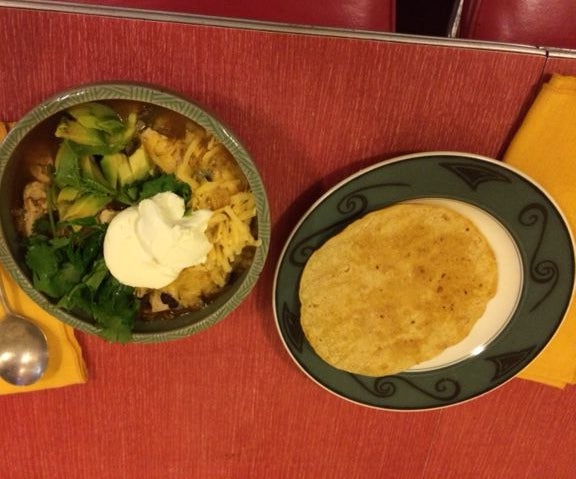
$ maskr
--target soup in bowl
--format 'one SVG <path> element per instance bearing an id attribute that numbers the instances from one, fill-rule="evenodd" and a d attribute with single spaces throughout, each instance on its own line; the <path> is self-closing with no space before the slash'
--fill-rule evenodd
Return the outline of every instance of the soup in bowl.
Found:
<path id="1" fill-rule="evenodd" d="M 118 342 L 155 342 L 187 336 L 211 326 L 236 308 L 253 288 L 262 269 L 268 249 L 270 223 L 266 193 L 257 169 L 246 150 L 227 127 L 198 105 L 178 95 L 149 86 L 126 84 L 101 84 L 84 86 L 58 94 L 39 105 L 17 122 L 0 147 L 0 193 L 5 200 L 0 206 L 2 261 L 8 272 L 33 300 L 58 319 L 78 329 Z"/>

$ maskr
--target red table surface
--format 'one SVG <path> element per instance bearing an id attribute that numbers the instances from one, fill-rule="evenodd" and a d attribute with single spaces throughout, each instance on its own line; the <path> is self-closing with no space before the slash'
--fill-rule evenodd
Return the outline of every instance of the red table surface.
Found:
<path id="1" fill-rule="evenodd" d="M 260 169 L 269 194 L 273 224 L 273 238 L 267 266 L 255 290 L 236 312 L 209 330 L 180 341 L 149 345 L 116 345 L 78 332 L 90 374 L 87 384 L 46 391 L 0 397 L 0 478 L 438 478 L 572 478 L 576 465 L 576 393 L 516 379 L 489 394 L 459 406 L 425 412 L 405 413 L 368 409 L 331 395 L 307 378 L 289 358 L 276 331 L 271 302 L 274 267 L 284 241 L 302 213 L 325 190 L 359 168 L 399 154 L 429 150 L 460 150 L 497 157 L 501 154 L 535 94 L 545 72 L 576 69 L 569 58 L 547 66 L 548 58 L 538 52 L 506 52 L 380 39 L 331 37 L 0 8 L 0 115 L 6 119 L 17 119 L 36 103 L 59 90 L 85 82 L 108 80 L 145 81 L 177 90 L 207 106 L 240 137 Z"/>

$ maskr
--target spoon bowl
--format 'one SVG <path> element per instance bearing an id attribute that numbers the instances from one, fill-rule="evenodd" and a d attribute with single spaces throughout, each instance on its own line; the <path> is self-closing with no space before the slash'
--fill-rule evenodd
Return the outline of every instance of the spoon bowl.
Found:
<path id="1" fill-rule="evenodd" d="M 26 318 L 11 311 L 5 298 L 3 283 L 0 279 L 0 301 L 6 313 L 0 323 L 0 377 L 8 383 L 19 386 L 26 386 L 34 383 L 42 377 L 48 364 L 48 348 L 46 336 L 41 329 Z"/>

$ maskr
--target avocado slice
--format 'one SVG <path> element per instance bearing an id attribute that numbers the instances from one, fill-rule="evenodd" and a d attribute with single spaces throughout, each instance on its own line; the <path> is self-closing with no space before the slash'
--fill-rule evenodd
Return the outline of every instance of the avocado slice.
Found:
<path id="1" fill-rule="evenodd" d="M 103 156 L 100 165 L 104 176 L 112 188 L 116 188 L 120 184 L 120 171 L 122 170 L 125 176 L 129 171 L 128 157 L 122 153 L 116 153 Z"/>
<path id="2" fill-rule="evenodd" d="M 79 123 L 86 128 L 91 129 L 101 130 L 109 134 L 114 134 L 123 131 L 125 127 L 121 119 L 116 111 L 105 104 L 93 102 L 89 102 L 69 107 L 66 111 Z"/>
<path id="3" fill-rule="evenodd" d="M 57 127 L 55 134 L 56 137 L 69 140 L 79 145 L 98 148 L 99 147 L 106 147 L 107 145 L 106 139 L 102 131 L 92 128 L 87 128 L 80 123 L 76 121 L 63 118 Z"/>
<path id="4" fill-rule="evenodd" d="M 80 157 L 79 161 L 81 173 L 83 178 L 92 180 L 104 186 L 108 186 L 108 183 L 102 172 L 97 164 L 95 163 L 90 155 L 85 155 Z"/>
<path id="5" fill-rule="evenodd" d="M 100 167 L 92 157 L 91 155 L 85 155 L 79 158 L 79 167 L 82 185 L 93 194 L 100 195 L 110 195 L 114 194 L 114 188 L 111 188 L 107 180 L 101 171 Z M 81 187 L 80 191 L 84 191 Z"/>
<path id="6" fill-rule="evenodd" d="M 60 215 L 60 220 L 70 220 L 93 216 L 100 212 L 110 201 L 110 197 L 91 194 L 80 196 L 80 197 L 68 205 L 63 203 L 59 209 Z"/>
<path id="7" fill-rule="evenodd" d="M 68 203 L 72 202 L 79 196 L 80 192 L 75 188 L 71 186 L 67 186 L 62 188 L 58 194 L 57 199 L 57 203 L 64 203 L 68 202 Z"/>
<path id="8" fill-rule="evenodd" d="M 80 178 L 80 172 L 79 172 L 77 155 L 69 141 L 65 140 L 60 146 L 57 152 L 55 160 L 55 181 L 57 185 L 62 188 L 67 186 L 78 185 Z"/>
<path id="9" fill-rule="evenodd" d="M 142 145 L 129 157 L 129 163 L 133 178 L 133 181 L 141 180 L 147 178 L 151 173 L 154 167 L 154 166 L 145 149 Z"/>
<path id="10" fill-rule="evenodd" d="M 121 153 L 112 154 L 103 156 L 100 165 L 105 178 L 113 188 L 121 187 L 146 178 L 150 175 L 154 167 L 145 149 L 141 146 L 129 157 Z"/>
<path id="11" fill-rule="evenodd" d="M 84 152 L 102 155 L 119 152 L 131 142 L 137 130 L 138 117 L 136 112 L 131 112 L 125 122 L 113 109 L 107 106 L 95 103 L 87 103 L 72 107 L 66 110 L 68 116 L 63 116 L 56 129 L 55 136 L 72 142 L 78 152 Z"/>
<path id="12" fill-rule="evenodd" d="M 138 118 L 137 113 L 133 112 L 128 115 L 125 124 L 125 128 L 117 133 L 110 135 L 109 140 L 109 147 L 112 152 L 120 151 L 128 145 L 133 138 L 137 130 Z"/>

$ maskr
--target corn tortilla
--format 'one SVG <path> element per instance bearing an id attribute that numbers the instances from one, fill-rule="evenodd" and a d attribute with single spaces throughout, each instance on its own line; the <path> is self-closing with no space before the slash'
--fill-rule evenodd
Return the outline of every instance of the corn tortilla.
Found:
<path id="1" fill-rule="evenodd" d="M 397 373 L 434 357 L 466 337 L 485 310 L 488 302 L 496 293 L 498 277 L 496 258 L 488 242 L 472 221 L 449 208 L 436 205 L 411 203 L 395 205 L 367 214 L 330 239 L 311 255 L 303 271 L 299 291 L 301 306 L 301 327 L 311 346 L 322 359 L 338 369 L 369 376 L 383 376 Z"/>

